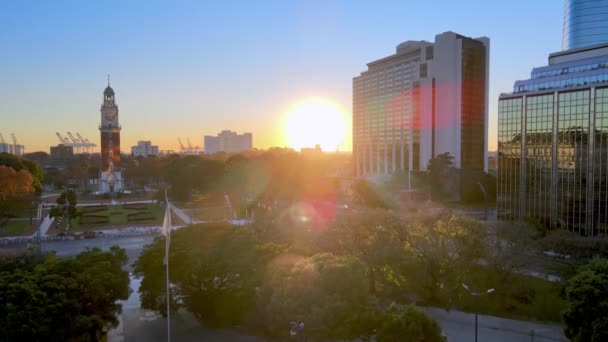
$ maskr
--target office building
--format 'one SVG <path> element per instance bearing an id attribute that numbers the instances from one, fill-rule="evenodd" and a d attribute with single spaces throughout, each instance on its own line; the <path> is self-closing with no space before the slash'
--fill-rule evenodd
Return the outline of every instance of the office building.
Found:
<path id="1" fill-rule="evenodd" d="M 564 21 L 562 46 L 563 50 L 569 50 L 582 48 L 600 44 L 604 44 L 608 43 L 608 1 L 602 0 L 566 0 L 564 6 Z"/>
<path id="2" fill-rule="evenodd" d="M 408 171 L 425 171 L 429 160 L 440 154 L 448 152 L 454 157 L 454 166 L 466 170 L 487 171 L 488 84 L 489 78 L 489 38 L 472 39 L 452 32 L 446 32 L 436 36 L 434 43 L 423 41 L 408 41 L 398 45 L 394 54 L 367 64 L 368 69 L 353 79 L 353 140 L 354 172 L 359 178 Z"/>
<path id="3" fill-rule="evenodd" d="M 115 102 L 115 93 L 108 81 L 108 85 L 105 89 L 103 95 L 103 103 L 101 107 L 101 124 L 99 127 L 101 138 L 101 159 L 99 185 L 99 193 L 111 193 L 123 191 L 123 182 L 121 169 L 120 140 L 120 133 L 121 129 L 118 118 L 118 108 Z"/>
<path id="4" fill-rule="evenodd" d="M 218 152 L 237 153 L 253 149 L 252 148 L 252 133 L 245 133 L 240 135 L 235 132 L 224 130 L 215 137 L 213 136 L 204 136 L 204 149 L 206 154 L 212 154 Z"/>
<path id="5" fill-rule="evenodd" d="M 54 167 L 60 169 L 64 169 L 70 162 L 74 160 L 74 154 L 73 147 L 62 144 L 58 144 L 60 145 L 50 147 L 50 151 L 49 166 Z"/>
<path id="6" fill-rule="evenodd" d="M 157 156 L 159 155 L 159 151 L 158 146 L 156 146 L 152 145 L 151 141 L 138 141 L 136 146 L 132 146 L 131 148 L 132 156 L 135 157 L 146 157 L 152 155 Z"/>
<path id="7" fill-rule="evenodd" d="M 505 220 L 530 219 L 552 228 L 561 228 L 587 235 L 606 235 L 608 218 L 608 32 L 590 41 L 568 29 L 572 23 L 565 19 L 564 28 L 565 47 L 576 46 L 575 48 L 551 54 L 547 66 L 533 68 L 530 79 L 515 82 L 513 92 L 500 95 L 498 113 L 498 217 Z M 572 9 L 579 5 L 605 3 L 607 1 L 566 1 L 566 17 L 572 14 Z M 607 41 L 598 46 L 597 41 Z"/>

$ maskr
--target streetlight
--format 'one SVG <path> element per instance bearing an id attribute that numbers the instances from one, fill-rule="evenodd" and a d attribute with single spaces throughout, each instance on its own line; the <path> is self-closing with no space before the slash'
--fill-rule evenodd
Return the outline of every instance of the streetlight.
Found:
<path id="1" fill-rule="evenodd" d="M 473 292 L 466 284 L 462 283 L 463 288 L 471 295 L 475 297 L 487 294 L 489 294 L 495 291 L 494 287 L 489 289 L 484 292 Z M 477 305 L 475 305 L 475 342 L 479 341 L 478 340 L 478 314 Z"/>

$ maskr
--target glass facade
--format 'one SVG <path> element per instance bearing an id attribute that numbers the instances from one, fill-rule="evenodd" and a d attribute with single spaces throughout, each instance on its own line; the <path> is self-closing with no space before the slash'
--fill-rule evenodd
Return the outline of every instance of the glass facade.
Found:
<path id="1" fill-rule="evenodd" d="M 608 43 L 608 2 L 595 0 L 565 0 L 564 15 L 563 38 L 562 46 L 563 50 L 577 49 L 604 43 Z"/>
<path id="2" fill-rule="evenodd" d="M 497 208 L 499 218 L 507 220 L 514 220 L 520 217 L 519 209 L 520 197 L 520 185 L 522 142 L 522 97 L 499 100 L 498 117 L 498 189 Z"/>
<path id="3" fill-rule="evenodd" d="M 539 222 L 546 223 L 550 222 L 551 213 L 550 204 L 552 161 L 553 101 L 553 94 L 547 95 L 531 96 L 526 99 L 526 111 L 525 160 L 525 190 L 526 202 L 525 215 Z"/>
<path id="4" fill-rule="evenodd" d="M 527 218 L 553 228 L 562 228 L 588 236 L 608 236 L 608 87 L 603 87 L 593 87 L 574 91 L 564 90 L 541 94 L 503 94 L 499 100 L 498 123 L 499 152 L 498 189 L 498 219 L 511 220 Z"/>
<path id="5" fill-rule="evenodd" d="M 590 89 L 572 92 L 559 93 L 557 148 L 557 175 L 556 194 L 557 224 L 583 234 L 586 227 L 587 172 L 588 136 L 588 131 L 590 115 Z"/>

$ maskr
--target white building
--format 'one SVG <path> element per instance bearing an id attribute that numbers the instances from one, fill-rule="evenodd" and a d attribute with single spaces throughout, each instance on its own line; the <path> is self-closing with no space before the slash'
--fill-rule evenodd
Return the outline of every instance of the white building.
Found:
<path id="1" fill-rule="evenodd" d="M 138 141 L 136 146 L 132 146 L 131 148 L 132 156 L 135 157 L 146 157 L 150 155 L 158 156 L 159 154 L 159 150 L 158 146 L 156 146 L 152 145 L 151 141 Z"/>
<path id="2" fill-rule="evenodd" d="M 252 133 L 245 133 L 240 135 L 235 132 L 224 130 L 215 137 L 211 136 L 204 136 L 204 148 L 206 154 L 212 154 L 218 152 L 237 153 L 253 149 L 252 148 Z"/>
<path id="3" fill-rule="evenodd" d="M 24 145 L 17 144 L 1 143 L 0 141 L 0 153 L 7 153 L 12 154 L 18 156 L 22 156 L 24 153 L 25 148 Z"/>
<path id="4" fill-rule="evenodd" d="M 367 64 L 369 69 L 353 79 L 353 143 L 354 171 L 357 176 L 387 175 L 399 171 L 425 171 L 429 160 L 440 154 L 448 152 L 454 157 L 454 167 L 487 171 L 488 86 L 489 76 L 489 38 L 472 39 L 452 32 L 446 32 L 436 36 L 434 43 L 423 41 L 408 41 L 398 45 L 394 54 Z"/>

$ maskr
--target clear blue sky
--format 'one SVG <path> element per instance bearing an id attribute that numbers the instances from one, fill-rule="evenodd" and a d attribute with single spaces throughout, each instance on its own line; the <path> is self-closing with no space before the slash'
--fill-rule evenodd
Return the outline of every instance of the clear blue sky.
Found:
<path id="1" fill-rule="evenodd" d="M 163 149 L 177 148 L 177 137 L 188 137 L 197 145 L 202 145 L 202 136 L 226 129 L 253 132 L 255 147 L 279 146 L 280 119 L 291 105 L 309 96 L 326 97 L 341 104 L 350 112 L 352 78 L 365 69 L 367 62 L 393 53 L 396 44 L 408 40 L 433 40 L 435 34 L 450 30 L 471 37 L 487 36 L 491 38 L 490 125 L 490 149 L 495 148 L 497 98 L 500 92 L 510 92 L 514 80 L 528 77 L 532 67 L 546 64 L 548 54 L 561 49 L 563 2 L 559 0 L 463 1 L 330 1 L 147 1 L 4 1 L 0 3 L 0 131 L 6 137 L 13 131 L 30 152 L 48 149 L 49 145 L 58 143 L 54 132 L 78 132 L 98 143 L 99 108 L 107 74 L 111 75 L 119 106 L 124 152 L 138 139 L 151 139 Z"/>

